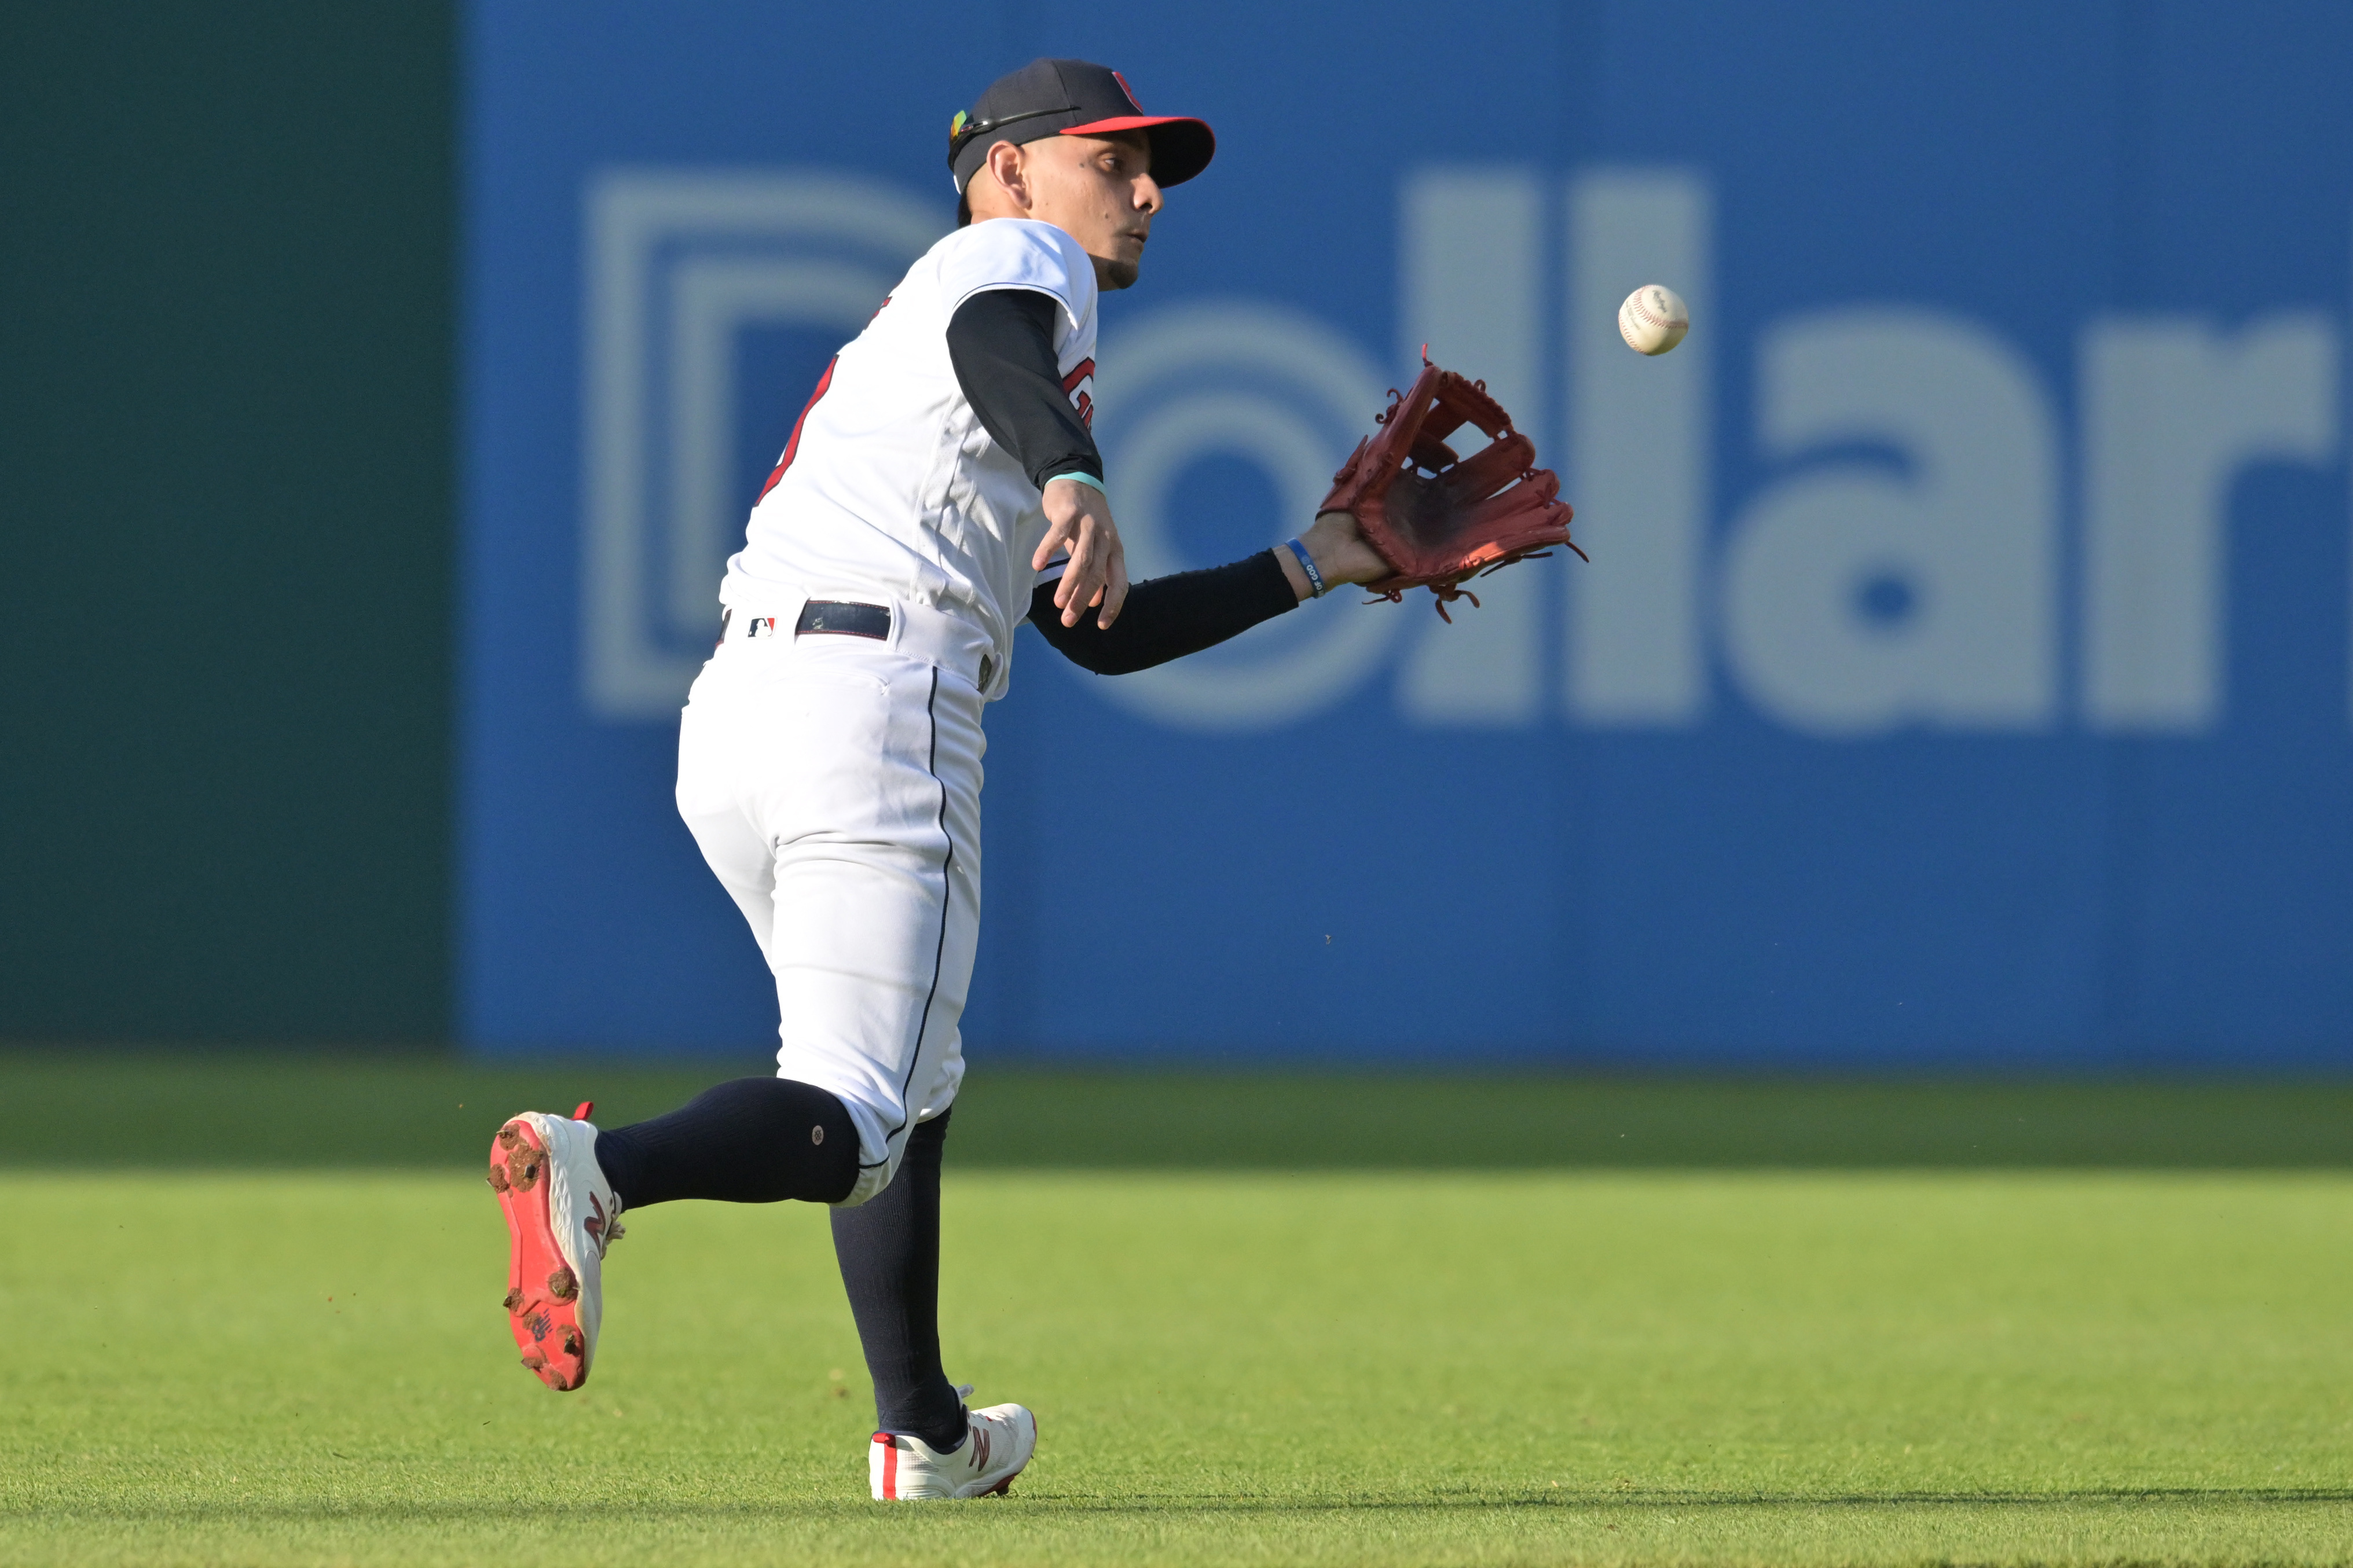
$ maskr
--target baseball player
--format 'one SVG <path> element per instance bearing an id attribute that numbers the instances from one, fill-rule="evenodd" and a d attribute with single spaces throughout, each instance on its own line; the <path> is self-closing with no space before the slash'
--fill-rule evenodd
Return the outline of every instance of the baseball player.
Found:
<path id="1" fill-rule="evenodd" d="M 776 1075 L 720 1084 L 675 1112 L 618 1130 L 535 1111 L 499 1131 L 489 1173 L 512 1233 L 508 1312 L 525 1364 L 556 1390 L 578 1388 L 590 1372 L 601 1312 L 601 1262 L 623 1213 L 681 1198 L 830 1204 L 837 1255 L 876 1392 L 869 1479 L 875 1499 L 965 1498 L 1006 1490 L 1035 1449 L 1036 1419 L 1018 1404 L 970 1409 L 943 1371 L 937 1321 L 940 1166 L 963 1065 L 958 1040 L 981 908 L 983 708 L 1006 694 L 1019 623 L 1091 672 L 1135 671 L 1216 644 L 1339 584 L 1388 574 L 1346 510 L 1324 513 L 1299 538 L 1232 564 L 1129 585 L 1092 421 L 1098 291 L 1134 285 L 1165 190 L 1203 172 L 1215 147 L 1200 120 L 1145 114 L 1118 72 L 1082 60 L 1045 58 L 1000 79 L 952 123 L 949 151 L 960 226 L 918 260 L 820 377 L 758 500 L 720 591 L 722 636 L 682 713 L 676 802 L 712 870 L 741 909 L 774 974 L 781 1016 Z"/>

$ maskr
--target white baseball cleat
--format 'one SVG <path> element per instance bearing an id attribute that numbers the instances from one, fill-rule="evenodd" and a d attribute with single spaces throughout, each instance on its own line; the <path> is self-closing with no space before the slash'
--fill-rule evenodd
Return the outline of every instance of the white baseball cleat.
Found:
<path id="1" fill-rule="evenodd" d="M 607 1247 L 622 1235 L 619 1197 L 606 1178 L 593 1151 L 597 1131 L 586 1118 L 594 1107 L 584 1103 L 572 1118 L 528 1111 L 509 1121 L 499 1131 L 491 1151 L 489 1176 L 511 1230 L 510 1287 L 504 1303 L 524 1366 L 558 1392 L 578 1389 L 588 1375 L 601 1320 L 601 1262 Z"/>
<path id="2" fill-rule="evenodd" d="M 968 1428 L 965 1443 L 944 1455 L 916 1436 L 876 1432 L 870 1442 L 870 1480 L 872 1498 L 878 1500 L 948 1500 L 1005 1494 L 1034 1454 L 1038 1429 L 1033 1414 L 1022 1405 L 1009 1404 L 966 1411 Z M 960 1396 L 971 1393 L 968 1385 L 958 1388 Z"/>

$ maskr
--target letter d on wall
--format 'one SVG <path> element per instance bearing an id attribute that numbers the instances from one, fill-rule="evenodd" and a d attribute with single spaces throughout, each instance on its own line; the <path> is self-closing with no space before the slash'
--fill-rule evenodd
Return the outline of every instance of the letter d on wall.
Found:
<path id="1" fill-rule="evenodd" d="M 2001 341 L 1964 320 L 1916 310 L 1858 310 L 1811 316 L 1769 330 L 1759 348 L 1758 440 L 1768 456 L 1787 459 L 1833 445 L 1893 447 L 1900 466 L 1858 459 L 1787 479 L 1757 498 L 1736 523 L 1725 563 L 1725 643 L 1733 672 L 1763 712 L 1797 729 L 1822 735 L 1856 735 L 1916 723 L 1945 729 L 2029 729 L 2051 724 L 2056 714 L 2054 423 L 2033 371 Z"/>

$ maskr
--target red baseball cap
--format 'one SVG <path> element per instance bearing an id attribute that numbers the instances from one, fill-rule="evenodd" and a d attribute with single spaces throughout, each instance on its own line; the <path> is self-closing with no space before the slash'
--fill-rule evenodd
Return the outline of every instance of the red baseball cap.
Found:
<path id="1" fill-rule="evenodd" d="M 1145 115 L 1120 72 L 1085 60 L 1041 58 L 992 83 L 969 109 L 953 117 L 947 161 L 960 197 L 996 142 L 1025 142 L 1050 135 L 1103 135 L 1124 131 L 1144 131 L 1152 150 L 1151 175 L 1163 187 L 1187 182 L 1208 166 L 1215 152 L 1214 133 L 1207 123 L 1194 117 Z"/>

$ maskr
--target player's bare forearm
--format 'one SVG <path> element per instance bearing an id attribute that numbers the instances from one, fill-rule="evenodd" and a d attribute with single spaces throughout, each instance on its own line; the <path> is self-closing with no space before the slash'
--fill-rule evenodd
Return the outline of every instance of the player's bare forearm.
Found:
<path id="1" fill-rule="evenodd" d="M 1069 552 L 1069 565 L 1055 588 L 1054 600 L 1065 626 L 1077 626 L 1086 607 L 1100 606 L 1097 626 L 1107 630 L 1116 619 L 1129 589 L 1122 543 L 1105 496 L 1093 487 L 1068 478 L 1050 480 L 1041 495 L 1049 527 L 1032 559 L 1032 570 L 1042 570 L 1058 553 Z"/>
<path id="2" fill-rule="evenodd" d="M 1326 590 L 1341 584 L 1373 582 L 1391 574 L 1393 569 L 1364 541 L 1354 515 L 1342 510 L 1323 513 L 1301 538 L 1322 575 Z M 1298 598 L 1310 598 L 1313 589 L 1305 570 L 1288 549 L 1274 552 Z"/>

